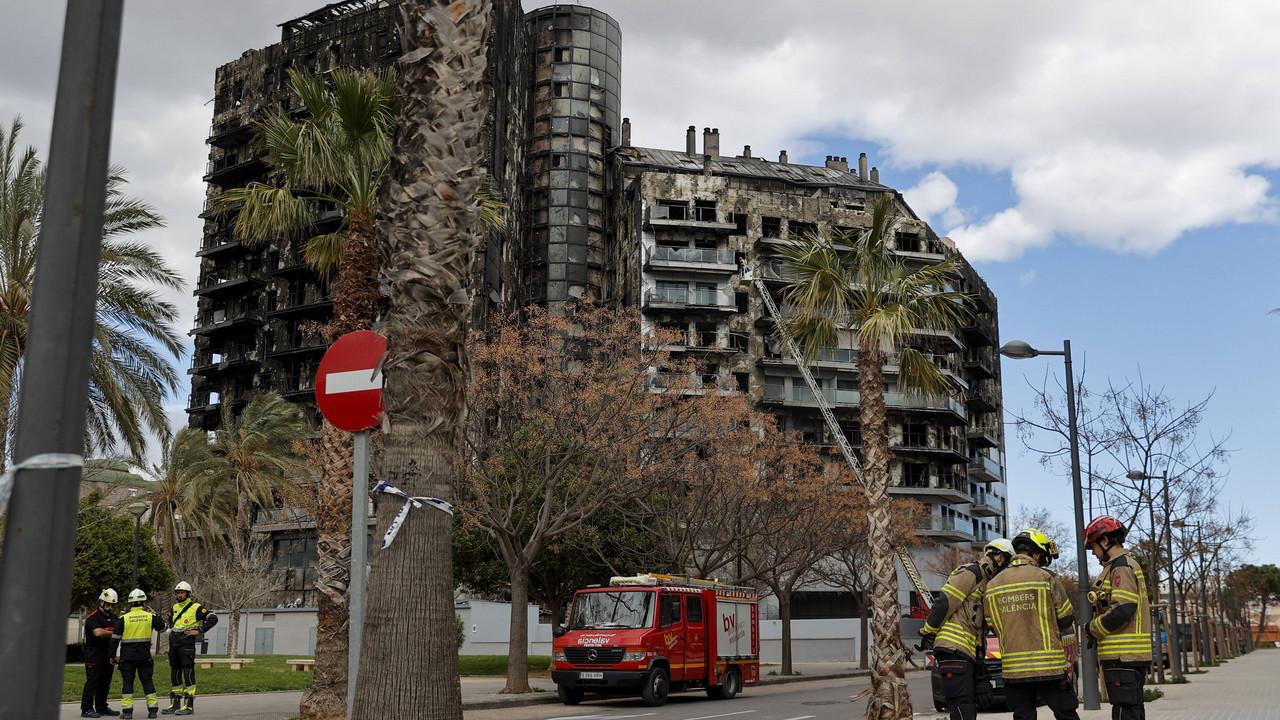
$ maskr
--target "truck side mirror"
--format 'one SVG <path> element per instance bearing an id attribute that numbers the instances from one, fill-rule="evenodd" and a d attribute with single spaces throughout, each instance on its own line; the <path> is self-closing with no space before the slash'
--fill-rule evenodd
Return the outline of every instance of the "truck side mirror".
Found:
<path id="1" fill-rule="evenodd" d="M 555 625 L 553 628 L 553 637 L 557 638 L 562 636 L 567 633 L 567 629 L 562 625 Z"/>

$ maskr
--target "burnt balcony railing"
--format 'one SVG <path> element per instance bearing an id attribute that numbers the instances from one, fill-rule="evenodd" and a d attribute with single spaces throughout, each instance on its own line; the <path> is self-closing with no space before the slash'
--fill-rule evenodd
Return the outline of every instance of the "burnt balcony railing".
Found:
<path id="1" fill-rule="evenodd" d="M 734 262 L 734 254 L 731 250 L 724 248 L 700 248 L 655 246 L 649 253 L 649 266 L 691 265 L 724 269 L 731 271 L 736 270 Z"/>
<path id="2" fill-rule="evenodd" d="M 196 294 L 198 295 L 243 282 L 265 282 L 266 276 L 259 263 L 253 262 L 238 262 L 233 264 L 219 266 L 201 273 L 198 280 Z"/>
<path id="3" fill-rule="evenodd" d="M 720 310 L 736 310 L 733 294 L 727 290 L 704 288 L 689 289 L 685 288 L 651 288 L 645 292 L 645 307 L 683 308 L 708 308 Z"/>

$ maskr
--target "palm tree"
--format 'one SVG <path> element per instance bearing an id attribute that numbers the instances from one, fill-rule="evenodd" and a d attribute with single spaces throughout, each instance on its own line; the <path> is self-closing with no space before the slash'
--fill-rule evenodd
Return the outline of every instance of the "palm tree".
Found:
<path id="1" fill-rule="evenodd" d="M 124 240 L 122 235 L 163 226 L 163 220 L 149 204 L 123 193 L 126 181 L 123 169 L 112 167 L 107 182 L 102 249 L 94 330 L 86 430 L 86 451 L 106 455 L 122 444 L 135 459 L 144 455 L 149 434 L 167 444 L 170 434 L 162 399 L 178 386 L 179 376 L 173 361 L 183 353 L 180 335 L 173 329 L 179 316 L 176 306 L 160 298 L 160 291 L 181 291 L 184 285 L 177 273 L 155 252 L 144 244 Z M 18 137 L 23 126 L 17 117 L 6 132 L 0 127 L 0 445 L 0 464 L 5 463 L 11 431 L 10 420 L 21 379 L 43 205 L 44 173 L 33 148 L 19 152 Z"/>
<path id="2" fill-rule="evenodd" d="M 323 330 L 330 342 L 349 332 L 370 328 L 376 316 L 379 293 L 378 259 L 374 229 L 378 211 L 377 196 L 388 166 L 395 107 L 395 80 L 391 70 L 372 73 L 340 68 L 323 77 L 290 70 L 290 84 L 309 114 L 300 120 L 278 109 L 259 125 L 257 142 L 277 172 L 277 186 L 256 182 L 221 195 L 223 204 L 242 204 L 234 230 L 253 243 L 295 238 L 311 230 L 313 211 L 324 206 L 341 207 L 345 216 L 337 232 L 312 236 L 306 241 L 305 257 L 321 274 L 337 273 L 331 291 L 335 316 Z M 307 720 L 346 718 L 348 611 L 346 592 L 350 577 L 352 450 L 350 435 L 325 423 L 311 460 L 317 480 L 311 505 L 318 533 L 316 673 L 300 704 L 301 715 Z"/>
<path id="3" fill-rule="evenodd" d="M 151 509 L 150 518 L 165 558 L 171 567 L 181 567 L 184 535 L 188 532 L 197 532 L 211 538 L 216 532 L 215 526 L 201 526 L 199 521 L 208 516 L 198 510 L 208 504 L 205 476 L 209 473 L 214 459 L 206 432 L 193 428 L 183 428 L 176 433 L 171 443 L 164 447 L 160 464 L 134 462 L 134 466 L 147 475 L 155 483 L 150 495 Z"/>
<path id="4" fill-rule="evenodd" d="M 794 311 L 781 320 L 781 333 L 800 342 L 809 357 L 824 347 L 834 347 L 843 332 L 856 336 L 860 419 L 863 442 L 863 481 L 867 504 L 874 647 L 873 692 L 867 707 L 867 718 L 911 718 L 911 706 L 904 675 L 903 647 L 899 632 L 899 607 L 889 499 L 888 444 L 883 368 L 887 354 L 898 353 L 898 384 L 901 391 L 935 395 L 946 392 L 946 377 L 924 354 L 908 345 L 913 334 L 925 329 L 953 331 L 965 316 L 964 295 L 949 288 L 957 275 L 957 256 L 934 265 L 911 267 L 896 256 L 891 245 L 896 216 L 895 195 L 885 194 L 873 203 L 870 228 L 863 232 L 836 233 L 834 237 L 811 234 L 793 239 L 781 252 L 795 281 L 783 292 Z"/>
<path id="5" fill-rule="evenodd" d="M 391 303 L 384 327 L 388 337 L 383 448 L 378 477 L 412 495 L 452 500 L 467 378 L 465 342 L 472 307 L 468 287 L 480 238 L 483 126 L 486 113 L 485 46 L 491 24 L 492 5 L 489 0 L 409 0 L 403 4 L 405 55 L 400 62 L 401 110 L 382 208 Z M 374 555 L 353 717 L 406 717 L 456 720 L 462 717 L 454 628 L 450 515 L 425 506 L 411 511 L 394 542 Z M 377 500 L 380 527 L 385 527 L 403 505 L 399 498 L 381 494 Z"/>

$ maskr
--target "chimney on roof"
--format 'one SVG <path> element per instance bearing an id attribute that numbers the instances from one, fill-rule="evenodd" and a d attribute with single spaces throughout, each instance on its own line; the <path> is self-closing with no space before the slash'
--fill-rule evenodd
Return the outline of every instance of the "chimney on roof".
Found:
<path id="1" fill-rule="evenodd" d="M 718 128 L 704 128 L 704 140 L 703 142 L 704 154 L 719 158 L 719 135 Z"/>
<path id="2" fill-rule="evenodd" d="M 841 172 L 848 172 L 848 167 L 847 158 L 836 156 L 827 156 L 825 167 L 837 170 Z"/>
<path id="3" fill-rule="evenodd" d="M 858 161 L 859 177 L 865 181 L 868 177 L 868 161 L 866 153 L 861 153 Z"/>
<path id="4" fill-rule="evenodd" d="M 787 164 L 788 160 L 787 151 L 783 149 L 780 153 L 778 162 L 782 164 Z"/>
<path id="5" fill-rule="evenodd" d="M 706 153 L 703 158 L 703 173 L 704 177 L 712 177 L 712 155 Z"/>
<path id="6" fill-rule="evenodd" d="M 690 125 L 687 130 L 686 135 L 686 154 L 693 156 L 697 155 L 696 142 L 696 126 Z"/>
<path id="7" fill-rule="evenodd" d="M 621 143 L 623 147 L 631 147 L 631 124 L 629 118 L 624 117 L 622 121 L 621 134 Z"/>
<path id="8" fill-rule="evenodd" d="M 752 157 L 751 152 L 751 145 L 744 145 L 743 157 L 749 159 Z"/>
<path id="9" fill-rule="evenodd" d="M 878 169 L 872 166 L 870 173 L 870 178 L 871 182 L 879 184 L 879 176 Z"/>

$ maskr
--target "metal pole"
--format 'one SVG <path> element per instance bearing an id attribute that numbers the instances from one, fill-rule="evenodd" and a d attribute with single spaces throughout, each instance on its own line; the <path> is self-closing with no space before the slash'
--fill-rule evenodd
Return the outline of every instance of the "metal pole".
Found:
<path id="1" fill-rule="evenodd" d="M 1206 572 L 1204 557 L 1204 549 L 1202 537 L 1202 524 L 1197 524 L 1197 549 L 1200 559 L 1199 565 L 1200 575 L 1201 596 L 1200 600 L 1201 606 L 1202 625 L 1204 630 L 1203 657 L 1203 663 L 1208 664 L 1214 662 L 1209 629 L 1209 619 L 1205 578 Z"/>
<path id="2" fill-rule="evenodd" d="M 1069 340 L 1064 340 L 1064 355 L 1067 390 L 1067 398 L 1072 476 L 1077 544 L 1077 558 L 1079 571 L 1077 610 L 1081 625 L 1086 627 L 1092 619 L 1092 608 L 1088 601 L 1088 568 L 1084 529 L 1083 504 L 1077 420 L 1074 393 L 1075 393 Z M 1096 710 L 1100 708 L 1100 696 L 1098 684 L 1098 670 L 1095 650 L 1081 640 L 1081 652 L 1084 710 Z"/>
<path id="3" fill-rule="evenodd" d="M 350 568 L 349 641 L 347 717 L 351 718 L 358 674 L 365 606 L 367 580 L 368 486 L 370 431 L 364 430 L 354 434 L 352 540 Z"/>
<path id="4" fill-rule="evenodd" d="M 131 589 L 138 588 L 138 565 L 139 543 L 141 515 L 135 516 L 135 539 L 133 551 L 132 582 Z"/>
<path id="5" fill-rule="evenodd" d="M 90 356 L 123 0 L 68 0 L 51 142 L 30 324 L 13 454 L 16 469 L 0 571 L 0 714 L 2 718 L 57 718 L 63 682 L 66 617 L 71 588 L 78 494 L 84 443 Z"/>
<path id="6" fill-rule="evenodd" d="M 1168 475 L 1167 470 L 1162 473 L 1165 514 L 1164 522 L 1169 563 L 1169 579 L 1170 589 L 1169 618 L 1170 622 L 1168 634 L 1172 662 L 1171 669 L 1175 678 L 1183 674 L 1180 631 L 1178 624 L 1176 585 L 1174 577 L 1174 559 L 1170 520 L 1172 509 L 1169 498 Z"/>

